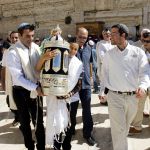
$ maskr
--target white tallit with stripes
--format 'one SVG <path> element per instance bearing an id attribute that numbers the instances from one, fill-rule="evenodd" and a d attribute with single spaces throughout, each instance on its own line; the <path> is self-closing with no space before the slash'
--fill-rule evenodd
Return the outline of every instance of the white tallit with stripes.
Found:
<path id="1" fill-rule="evenodd" d="M 65 131 L 64 130 L 67 128 L 69 121 L 69 114 L 68 110 L 66 106 L 66 100 L 58 100 L 55 95 L 50 95 L 46 97 L 47 103 L 47 111 L 46 128 L 46 144 L 51 146 L 52 144 L 53 146 L 54 137 L 55 135 Z M 68 92 L 69 92 L 74 88 L 77 83 L 81 73 L 82 73 L 82 63 L 78 58 L 74 56 L 70 61 L 69 65 L 68 78 Z"/>

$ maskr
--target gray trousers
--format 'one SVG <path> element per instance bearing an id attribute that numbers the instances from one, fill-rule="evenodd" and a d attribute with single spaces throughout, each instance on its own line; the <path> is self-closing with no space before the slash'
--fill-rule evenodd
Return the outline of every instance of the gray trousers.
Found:
<path id="1" fill-rule="evenodd" d="M 128 148 L 127 137 L 130 125 L 136 114 L 138 106 L 138 101 L 135 94 L 130 96 L 131 95 L 118 94 L 111 91 L 109 91 L 108 96 L 108 107 L 110 120 L 111 130 L 112 139 L 113 145 L 113 149 L 116 150 L 128 150 Z"/>

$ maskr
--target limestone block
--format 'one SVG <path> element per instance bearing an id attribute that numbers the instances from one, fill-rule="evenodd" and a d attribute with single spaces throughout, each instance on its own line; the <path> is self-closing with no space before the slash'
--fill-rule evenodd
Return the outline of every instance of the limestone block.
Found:
<path id="1" fill-rule="evenodd" d="M 72 1 L 67 1 L 69 2 L 63 1 L 65 2 L 62 2 L 58 4 L 56 2 L 52 5 L 44 3 L 40 5 L 40 3 L 35 5 L 34 10 L 33 10 L 35 15 L 44 14 L 50 14 L 51 16 L 51 12 L 53 15 L 53 11 L 56 18 L 55 11 L 57 11 L 60 15 L 62 12 L 62 16 L 64 11 L 69 12 L 73 10 L 73 5 Z"/>
<path id="2" fill-rule="evenodd" d="M 96 18 L 99 17 L 107 17 L 105 18 L 110 17 L 114 17 L 118 16 L 122 17 L 137 16 L 142 16 L 142 8 L 140 9 L 127 9 L 121 10 L 107 11 L 98 11 L 96 14 Z"/>
<path id="3" fill-rule="evenodd" d="M 139 8 L 144 5 L 147 4 L 147 0 L 131 0 L 133 1 L 129 0 L 114 0 L 114 4 L 115 8 L 121 9 L 124 8 Z"/>
<path id="4" fill-rule="evenodd" d="M 25 2 L 30 1 L 32 0 L 0 0 L 0 5 L 3 4 L 11 4 L 21 2 Z"/>
<path id="5" fill-rule="evenodd" d="M 108 10 L 113 9 L 113 3 L 114 5 L 113 0 L 96 0 L 96 10 L 104 10 L 108 9 L 106 10 L 110 9 Z"/>
<path id="6" fill-rule="evenodd" d="M 8 11 L 15 10 L 26 9 L 33 8 L 33 1 L 28 1 L 26 2 L 14 3 L 7 5 L 9 4 L 6 4 L 2 5 L 2 11 Z"/>
<path id="7" fill-rule="evenodd" d="M 17 10 L 5 11 L 3 12 L 3 16 L 6 17 L 11 17 L 16 16 L 16 17 L 20 16 L 24 16 L 33 15 L 32 9 L 19 9 L 21 10 Z"/>
<path id="8" fill-rule="evenodd" d="M 74 12 L 71 14 L 72 18 L 72 23 L 75 23 L 84 22 L 84 12 L 82 11 L 78 12 L 80 11 L 76 12 Z"/>
<path id="9" fill-rule="evenodd" d="M 43 1 L 39 0 L 35 2 L 34 3 L 35 8 L 42 9 L 49 7 L 50 11 L 52 9 L 56 9 L 60 11 L 63 10 L 69 10 L 74 8 L 73 4 L 73 0 L 56 0 L 58 1 L 50 0 L 41 0 Z"/>
<path id="10" fill-rule="evenodd" d="M 143 25 L 145 26 L 150 25 L 150 6 L 146 6 L 145 8 L 144 6 L 143 13 L 144 13 L 143 16 Z"/>
<path id="11" fill-rule="evenodd" d="M 2 17 L 2 5 L 0 5 L 0 17 Z"/>
<path id="12" fill-rule="evenodd" d="M 95 1 L 93 0 L 74 0 L 74 3 L 75 11 L 88 11 L 96 9 L 95 8 Z"/>
<path id="13" fill-rule="evenodd" d="M 4 21 L 0 21 L 1 22 L 0 25 L 0 32 L 3 33 L 7 33 L 8 31 L 17 30 L 17 29 L 20 23 L 21 24 L 23 22 L 35 23 L 34 22 L 34 21 L 33 17 L 29 16 L 25 16 L 18 18 L 13 18 L 13 16 L 10 20 L 10 18 L 5 18 L 1 19 Z"/>

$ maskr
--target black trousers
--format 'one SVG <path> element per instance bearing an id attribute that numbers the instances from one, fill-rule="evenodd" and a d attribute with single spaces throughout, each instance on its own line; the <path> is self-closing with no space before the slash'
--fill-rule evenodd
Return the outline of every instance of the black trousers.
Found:
<path id="1" fill-rule="evenodd" d="M 15 120 L 18 121 L 19 121 L 19 115 L 18 110 L 15 110 L 10 108 L 11 111 L 14 115 Z M 10 107 L 9 96 L 7 94 L 6 98 L 6 102 L 8 106 L 9 107 Z"/>
<path id="2" fill-rule="evenodd" d="M 91 133 L 93 129 L 93 121 L 91 113 L 91 89 L 81 89 L 79 92 L 79 94 L 82 106 L 82 111 L 83 127 L 83 137 L 85 138 L 89 138 L 91 135 Z"/>
<path id="3" fill-rule="evenodd" d="M 65 135 L 64 138 L 62 133 L 58 134 L 60 135 L 55 135 L 57 136 L 57 140 L 54 140 L 54 150 L 60 150 L 62 146 L 63 150 L 71 150 L 71 146 L 72 132 L 71 127 L 70 129 L 69 124 L 66 132 L 65 131 Z M 68 110 L 70 110 L 70 106 L 67 102 L 66 106 L 67 105 Z"/>
<path id="4" fill-rule="evenodd" d="M 57 140 L 54 140 L 54 150 L 60 150 L 62 146 L 63 150 L 71 150 L 71 144 L 72 134 L 70 128 L 68 127 L 67 131 L 64 133 L 66 134 L 63 140 L 63 134 L 62 133 L 58 135 L 57 136 Z"/>
<path id="5" fill-rule="evenodd" d="M 75 132 L 76 120 L 76 116 L 78 107 L 79 101 L 74 101 L 76 102 L 72 102 L 70 105 L 70 114 L 71 128 L 70 126 L 71 133 L 74 133 Z"/>
<path id="6" fill-rule="evenodd" d="M 14 98 L 19 114 L 20 125 L 20 129 L 23 135 L 26 148 L 28 148 L 28 150 L 34 150 L 34 142 L 32 138 L 32 134 L 31 130 L 30 121 L 32 120 L 33 125 L 36 126 L 36 130 L 35 133 L 37 141 L 37 150 L 45 150 L 45 132 L 43 122 L 43 103 L 42 98 L 39 97 L 38 99 L 31 99 L 30 96 L 30 91 L 27 90 L 23 88 L 14 86 L 13 89 L 13 94 Z"/>

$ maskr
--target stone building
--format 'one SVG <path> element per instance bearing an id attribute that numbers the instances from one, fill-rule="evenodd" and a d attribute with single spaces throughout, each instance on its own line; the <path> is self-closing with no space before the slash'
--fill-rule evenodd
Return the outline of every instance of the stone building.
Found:
<path id="1" fill-rule="evenodd" d="M 129 26 L 132 36 L 136 34 L 140 28 L 145 27 L 150 27 L 150 0 L 0 0 L 0 36 L 3 37 L 9 32 L 7 31 L 15 30 L 20 22 L 27 22 L 36 24 L 37 28 L 37 33 L 36 31 L 37 36 L 43 37 L 49 34 L 50 30 L 57 24 L 59 24 L 63 31 L 64 36 L 70 35 L 74 36 L 76 31 L 76 23 L 89 22 L 95 23 L 100 21 L 105 23 L 104 26 L 109 27 L 116 23 L 124 23 Z"/>

